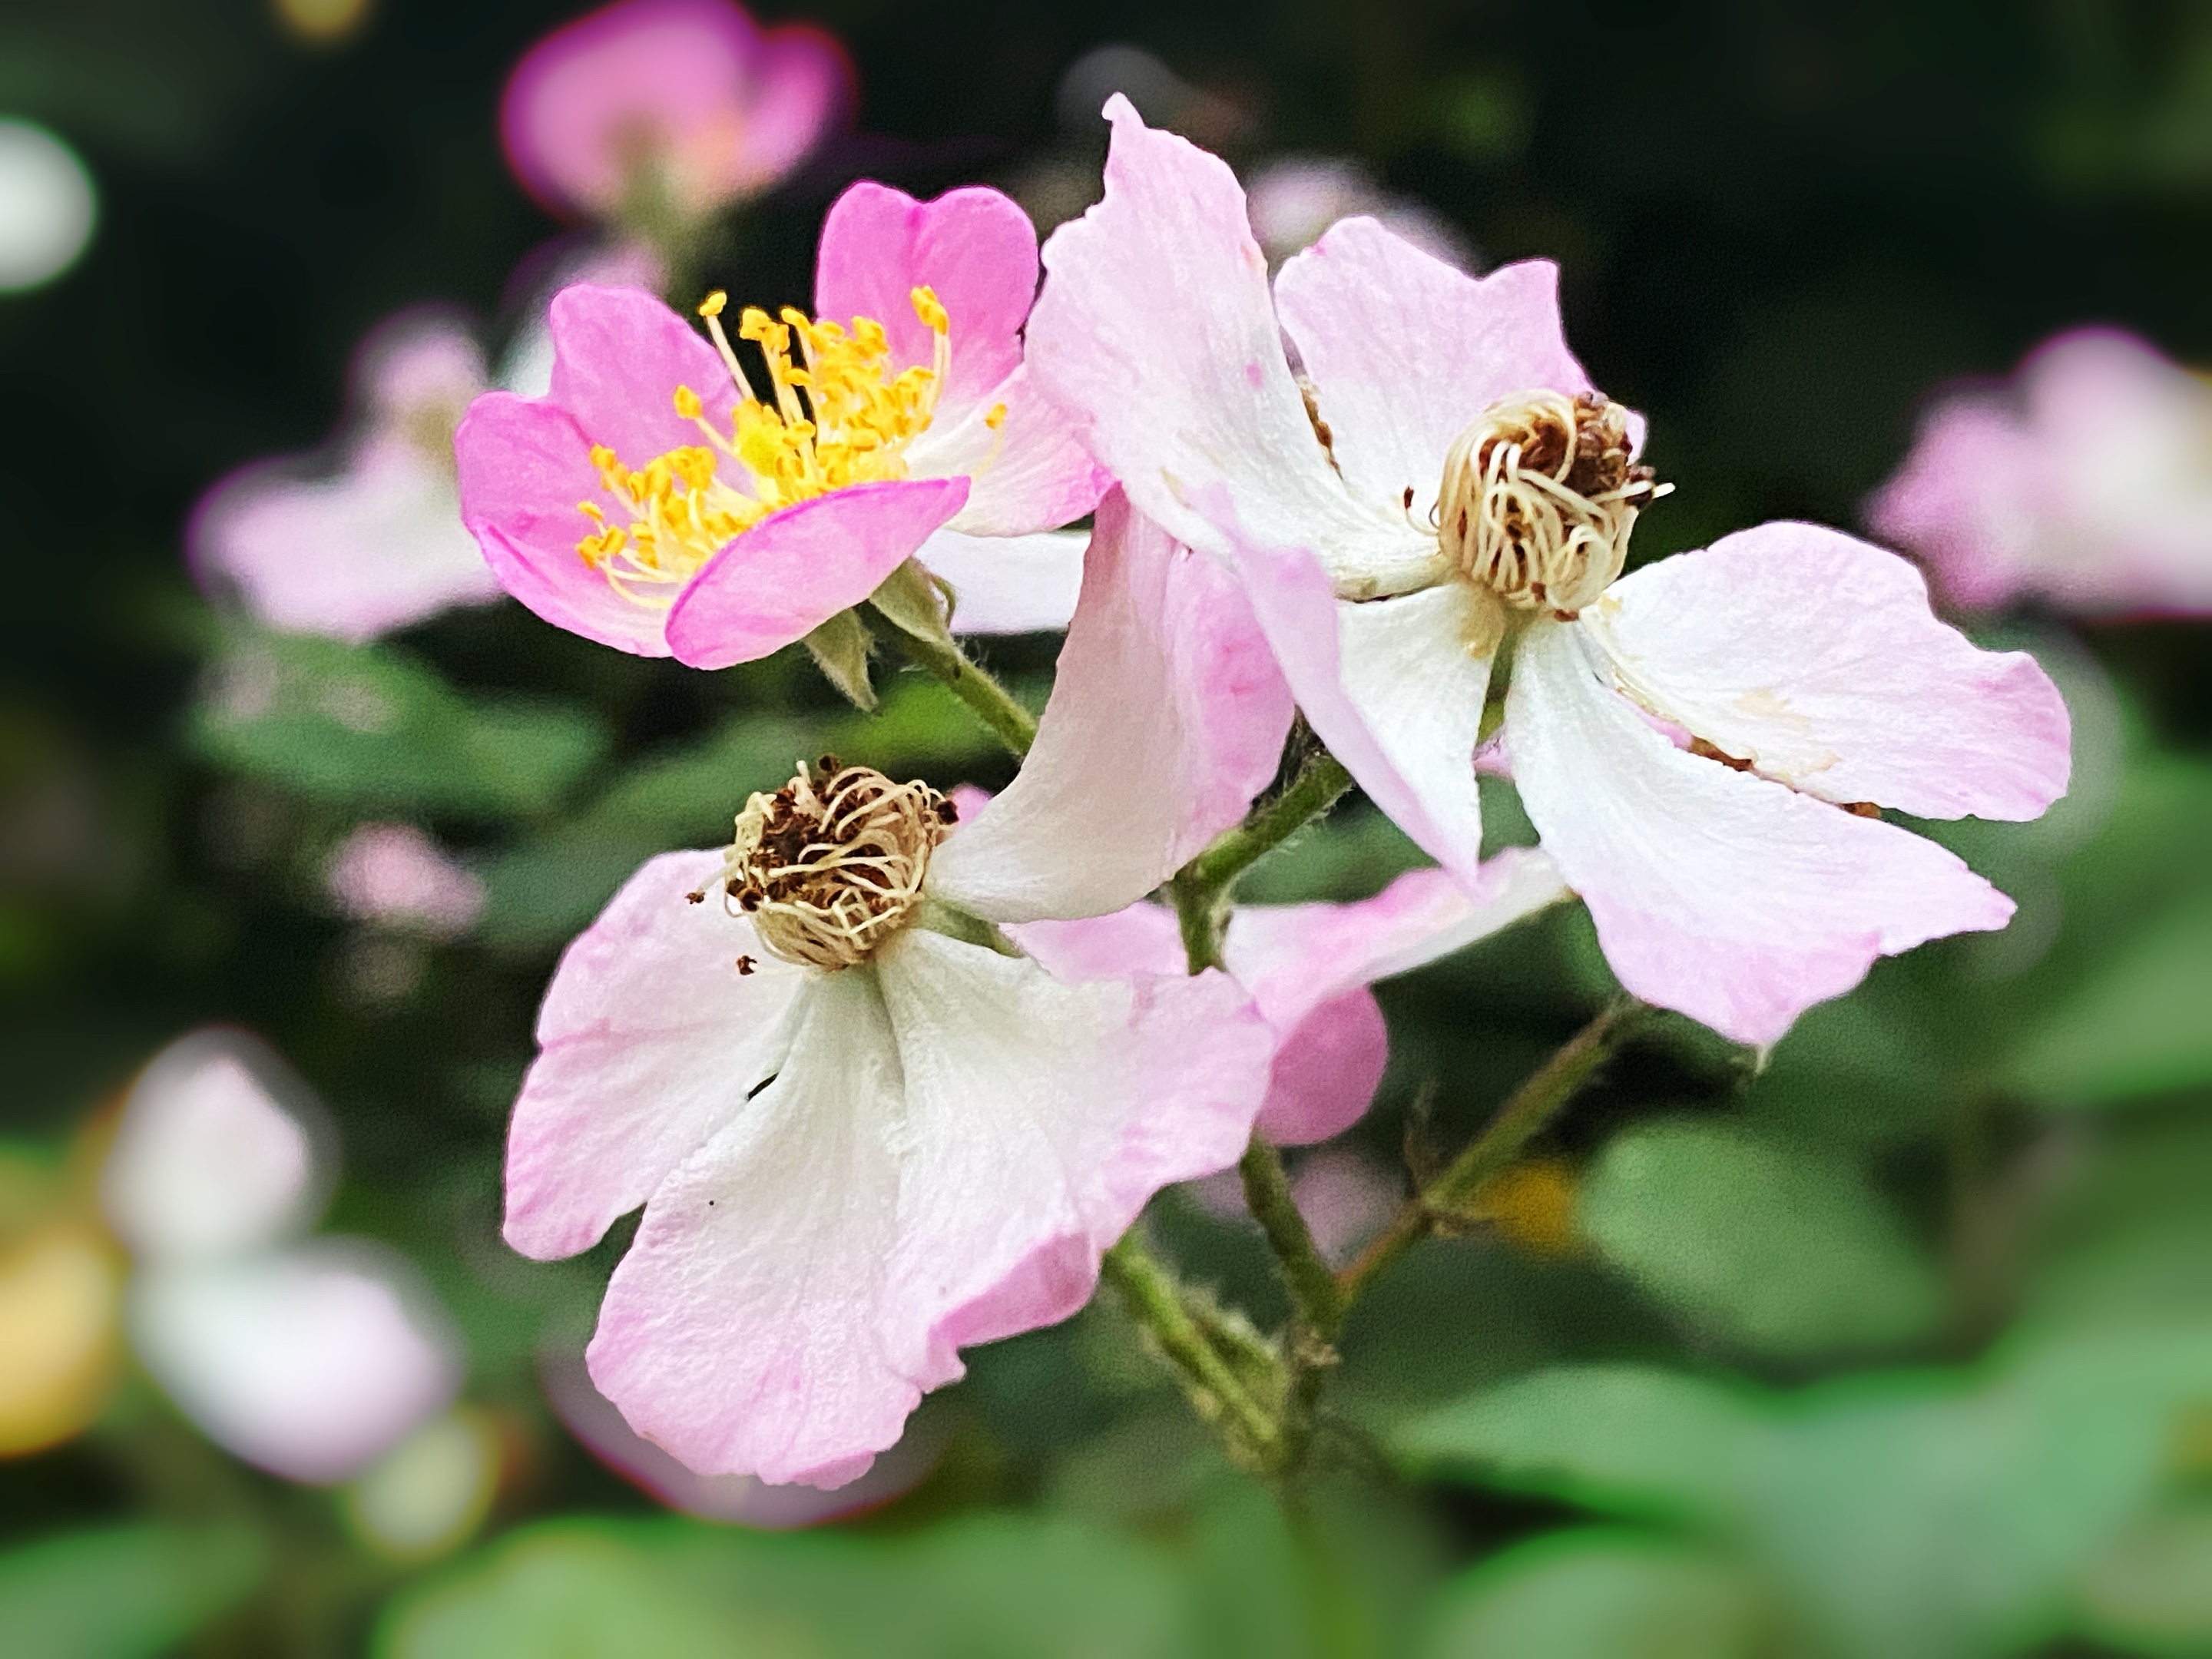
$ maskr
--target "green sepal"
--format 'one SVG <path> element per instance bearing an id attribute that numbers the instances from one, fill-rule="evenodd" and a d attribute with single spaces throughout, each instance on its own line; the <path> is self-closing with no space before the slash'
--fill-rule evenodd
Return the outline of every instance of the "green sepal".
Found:
<path id="1" fill-rule="evenodd" d="M 874 645 L 872 635 L 854 610 L 842 610 L 805 636 L 804 642 L 821 672 L 841 693 L 864 713 L 874 713 L 878 703 L 870 681 L 869 661 Z"/>
<path id="2" fill-rule="evenodd" d="M 869 602 L 887 623 L 915 639 L 950 647 L 952 642 L 948 623 L 949 608 L 946 591 L 911 557 L 888 576 L 871 596 Z"/>

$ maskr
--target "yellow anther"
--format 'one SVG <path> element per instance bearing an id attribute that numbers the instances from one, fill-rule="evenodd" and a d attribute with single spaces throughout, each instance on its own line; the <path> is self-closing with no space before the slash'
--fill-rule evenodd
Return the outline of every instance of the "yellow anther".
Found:
<path id="1" fill-rule="evenodd" d="M 1008 416 L 1008 406 L 1003 401 L 994 405 L 985 416 L 985 423 L 988 428 L 994 432 L 1002 428 Z"/>
<path id="2" fill-rule="evenodd" d="M 698 419 L 702 413 L 703 404 L 698 394 L 687 386 L 678 386 L 673 396 L 673 406 L 679 416 L 687 419 Z"/>
<path id="3" fill-rule="evenodd" d="M 919 285 L 911 289 L 910 300 L 917 317 L 932 332 L 942 335 L 949 331 L 949 316 L 933 289 L 927 285 Z"/>
<path id="4" fill-rule="evenodd" d="M 710 293 L 701 303 L 697 308 L 697 314 L 703 318 L 717 318 L 722 313 L 727 304 L 727 295 L 725 291 L 718 289 Z"/>

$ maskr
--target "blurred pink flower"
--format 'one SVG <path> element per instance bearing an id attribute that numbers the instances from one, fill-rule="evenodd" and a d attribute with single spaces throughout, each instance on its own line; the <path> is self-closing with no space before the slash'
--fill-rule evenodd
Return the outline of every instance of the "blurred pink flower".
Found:
<path id="1" fill-rule="evenodd" d="M 1292 1182 L 1292 1195 L 1324 1259 L 1341 1267 L 1389 1221 L 1402 1200 L 1401 1182 L 1370 1158 L 1350 1147 L 1332 1148 L 1311 1155 L 1300 1164 Z"/>
<path id="2" fill-rule="evenodd" d="M 1063 1319 L 1090 1297 L 1101 1258 L 1157 1189 L 1233 1164 L 1262 1104 L 1276 1042 L 1245 993 L 1225 975 L 1134 974 L 1069 984 L 1032 961 L 915 924 L 946 908 L 999 921 L 1101 914 L 1127 906 L 1243 811 L 1272 776 L 1291 711 L 1249 615 L 1221 576 L 1109 497 L 1103 505 L 1061 668 L 1028 763 L 1014 785 L 945 839 L 935 801 L 870 774 L 842 773 L 749 802 L 737 848 L 665 854 L 645 865 L 563 957 L 538 1019 L 539 1048 L 510 1127 L 506 1237 L 521 1253 L 548 1259 L 588 1249 L 618 1215 L 644 1204 L 644 1221 L 611 1284 L 587 1355 L 592 1380 L 636 1431 L 698 1474 L 841 1486 L 898 1438 L 920 1395 L 962 1375 L 959 1348 Z M 801 786 L 841 799 L 913 799 L 912 827 L 869 830 L 866 932 L 793 939 L 805 904 L 772 900 L 760 870 L 781 867 L 765 830 L 778 811 L 805 812 L 812 848 L 845 844 Z"/>
<path id="3" fill-rule="evenodd" d="M 1272 293 L 1241 189 L 1224 164 L 1114 102 L 1103 202 L 1054 234 L 1027 341 L 1030 368 L 1138 507 L 1181 542 L 1233 563 L 1306 719 L 1380 808 L 1462 881 L 1479 881 L 1480 807 L 1474 763 L 1497 653 L 1513 647 L 1504 745 L 1526 809 L 1569 885 L 1587 901 L 1608 960 L 1626 988 L 1747 1042 L 1772 1042 L 1804 1008 L 1856 985 L 1875 958 L 1953 932 L 2002 927 L 2013 906 L 1950 853 L 1875 816 L 1877 803 L 1924 817 L 2034 817 L 2064 789 L 2069 763 L 2065 706 L 2031 657 L 1982 653 L 1932 617 L 1919 575 L 1897 556 L 1817 526 L 1771 523 L 1619 579 L 1634 516 L 1656 489 L 1637 460 L 1643 422 L 1596 394 L 1563 339 L 1553 265 L 1524 262 L 1478 281 L 1416 250 L 1370 219 L 1347 219 L 1285 265 Z M 1678 749 L 1646 714 L 1692 734 Z"/>
<path id="4" fill-rule="evenodd" d="M 524 187 L 549 210 L 607 217 L 618 212 L 641 168 L 653 168 L 678 211 L 693 217 L 767 190 L 791 172 L 848 113 L 854 100 L 854 71 L 836 39 L 809 24 L 786 24 L 764 32 L 732 0 L 623 0 L 570 23 L 538 42 L 516 66 L 502 97 L 500 127 L 509 162 Z"/>
<path id="5" fill-rule="evenodd" d="M 1310 246 L 1339 220 L 1359 215 L 1370 216 L 1412 246 L 1462 270 L 1474 266 L 1474 252 L 1459 231 L 1418 201 L 1389 193 L 1358 162 L 1343 157 L 1285 156 L 1271 159 L 1253 169 L 1245 182 L 1251 231 L 1272 265 Z"/>
<path id="6" fill-rule="evenodd" d="M 1257 1126 L 1280 1145 L 1301 1145 L 1327 1139 L 1351 1127 L 1370 1106 L 1387 1061 L 1387 1032 L 1370 983 L 1440 958 L 1569 896 L 1555 869 L 1540 853 L 1512 848 L 1486 862 L 1472 889 L 1440 870 L 1408 872 L 1373 898 L 1355 902 L 1239 906 L 1231 915 L 1224 945 L 1227 969 L 1249 993 L 1275 1040 L 1268 1095 Z M 1146 900 L 1109 915 L 1085 920 L 1036 921 L 1008 929 L 1023 948 L 1055 975 L 1073 983 L 1140 972 L 1182 972 L 1185 961 L 1176 917 L 1167 907 Z"/>
<path id="7" fill-rule="evenodd" d="M 458 437 L 465 518 L 504 586 L 545 620 L 617 648 L 713 669 L 769 654 L 861 600 L 936 535 L 1028 538 L 1090 512 L 1104 484 L 1058 411 L 1034 393 L 1022 362 L 1021 332 L 1036 286 L 1036 237 L 1022 210 L 994 191 L 961 189 L 927 204 L 866 182 L 845 192 L 825 221 L 817 273 L 817 324 L 787 308 L 780 321 L 747 309 L 738 333 L 765 345 L 772 386 L 763 402 L 723 335 L 719 294 L 703 307 L 715 344 L 649 294 L 585 284 L 563 290 L 551 307 L 556 364 L 546 398 L 489 394 L 473 404 Z M 809 363 L 806 419 L 791 376 L 794 352 Z M 971 583 L 989 568 L 971 556 Z"/>
<path id="8" fill-rule="evenodd" d="M 330 1190 L 334 1135 L 307 1088 L 266 1047 L 237 1031 L 207 1030 L 179 1040 L 154 1059 L 131 1089 L 102 1176 L 102 1202 L 111 1226 L 135 1257 L 125 1315 L 131 1340 L 148 1370 L 201 1431 L 238 1456 L 295 1480 L 326 1484 L 358 1474 L 449 1403 L 460 1385 L 464 1362 L 458 1333 L 412 1264 L 386 1247 L 358 1238 L 307 1237 Z"/>
<path id="9" fill-rule="evenodd" d="M 485 896 L 481 878 L 446 853 L 420 829 L 404 823 L 373 823 L 358 826 L 333 854 L 325 874 L 329 892 L 345 916 L 391 929 L 447 939 L 465 932 L 480 913 Z"/>
<path id="10" fill-rule="evenodd" d="M 2166 360 L 2144 342 L 2114 331 L 2085 330 L 2059 336 L 2031 353 L 2009 386 L 1947 397 L 1928 411 L 1911 455 L 1867 507 L 1873 532 L 1923 559 L 1947 597 L 1964 606 L 1985 610 L 2033 598 L 2087 614 L 2212 611 L 2212 385 Z"/>
<path id="11" fill-rule="evenodd" d="M 323 455 L 252 463 L 216 483 L 197 507 L 186 537 L 191 562 L 204 586 L 234 589 L 260 620 L 276 629 L 360 642 L 452 608 L 499 598 L 500 586 L 459 519 L 451 435 L 462 414 L 487 383 L 483 356 L 469 327 L 450 313 L 427 308 L 402 313 L 372 332 L 361 349 L 354 374 L 352 429 Z"/>

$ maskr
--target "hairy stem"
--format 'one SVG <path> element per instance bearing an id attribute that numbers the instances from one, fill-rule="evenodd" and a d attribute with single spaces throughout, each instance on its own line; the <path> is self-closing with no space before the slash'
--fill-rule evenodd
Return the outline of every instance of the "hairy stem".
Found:
<path id="1" fill-rule="evenodd" d="M 980 718 L 1018 758 L 1026 755 L 1036 734 L 1036 720 L 994 678 L 968 657 L 952 638 L 926 639 L 891 623 L 878 629 L 912 662 L 940 680 Z"/>
<path id="2" fill-rule="evenodd" d="M 1273 1413 L 1254 1397 L 1191 1314 L 1171 1273 L 1148 1252 L 1133 1230 L 1106 1252 L 1103 1262 L 1103 1276 L 1115 1284 L 1130 1313 L 1182 1375 L 1187 1391 L 1200 1414 L 1211 1420 L 1223 1419 L 1259 1462 L 1271 1462 L 1281 1432 Z"/>
<path id="3" fill-rule="evenodd" d="M 1238 1165 L 1247 1205 L 1264 1232 L 1301 1319 L 1322 1342 L 1333 1344 L 1341 1330 L 1346 1305 L 1341 1287 L 1315 1243 L 1309 1227 L 1293 1200 L 1279 1153 L 1266 1136 L 1255 1129 Z"/>
<path id="4" fill-rule="evenodd" d="M 1352 776 L 1334 757 L 1322 751 L 1314 754 L 1278 795 L 1255 809 L 1243 823 L 1223 833 L 1193 858 L 1174 877 L 1169 886 L 1178 915 L 1189 972 L 1222 965 L 1220 942 L 1235 883 L 1261 859 L 1328 809 L 1352 787 Z"/>
<path id="5" fill-rule="evenodd" d="M 1526 1145 L 1620 1048 L 1650 1010 L 1633 998 L 1623 995 L 1610 1004 L 1557 1050 L 1507 1101 L 1482 1132 L 1442 1173 L 1402 1206 L 1388 1229 L 1335 1278 L 1347 1305 L 1374 1275 L 1427 1234 L 1437 1219 L 1461 1211 L 1483 1184 L 1511 1164 Z"/>

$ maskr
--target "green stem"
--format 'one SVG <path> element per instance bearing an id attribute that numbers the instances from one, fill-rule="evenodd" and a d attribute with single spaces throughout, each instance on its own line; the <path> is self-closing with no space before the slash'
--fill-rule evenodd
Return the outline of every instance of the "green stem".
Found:
<path id="1" fill-rule="evenodd" d="M 1036 733 L 1036 720 L 1000 683 L 967 656 L 950 636 L 940 641 L 921 638 L 892 623 L 879 629 L 915 665 L 939 679 L 982 720 L 1017 757 L 1026 756 Z"/>
<path id="2" fill-rule="evenodd" d="M 1428 1233 L 1438 1218 L 1458 1212 L 1486 1182 L 1511 1164 L 1527 1144 L 1620 1048 L 1650 1010 L 1633 998 L 1623 994 L 1590 1020 L 1521 1085 L 1482 1132 L 1435 1180 L 1403 1206 L 1389 1228 L 1336 1278 L 1347 1305 L 1375 1275 Z"/>
<path id="3" fill-rule="evenodd" d="M 1104 1254 L 1103 1275 L 1115 1285 L 1131 1314 L 1181 1373 L 1194 1405 L 1210 1420 L 1224 1418 L 1259 1460 L 1270 1461 L 1280 1431 L 1271 1413 L 1255 1400 L 1186 1308 L 1172 1274 L 1148 1253 L 1133 1230 Z"/>
<path id="4" fill-rule="evenodd" d="M 1340 763 L 1324 751 L 1313 755 L 1279 795 L 1255 810 L 1244 823 L 1222 834 L 1187 863 L 1169 884 L 1179 918 L 1189 972 L 1222 965 L 1221 937 L 1234 884 L 1253 865 L 1330 807 L 1352 787 L 1352 776 Z"/>
<path id="5" fill-rule="evenodd" d="M 1301 1319 L 1324 1344 L 1333 1344 L 1340 1333 L 1347 1304 L 1335 1275 L 1318 1250 L 1304 1218 L 1295 1203 L 1279 1152 L 1264 1134 L 1255 1129 L 1238 1164 L 1247 1204 L 1266 1236 Z"/>

